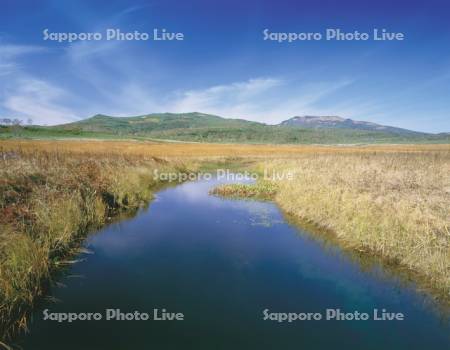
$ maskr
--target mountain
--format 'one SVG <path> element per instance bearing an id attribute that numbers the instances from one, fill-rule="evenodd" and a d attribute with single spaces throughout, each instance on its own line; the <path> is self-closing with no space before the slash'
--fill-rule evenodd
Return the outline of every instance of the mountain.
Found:
<path id="1" fill-rule="evenodd" d="M 176 129 L 215 128 L 222 127 L 235 128 L 258 125 L 261 123 L 252 122 L 241 119 L 229 119 L 202 113 L 195 112 L 191 113 L 170 113 L 152 114 L 130 117 L 114 117 L 99 114 L 87 119 L 59 126 L 66 129 L 80 128 L 85 131 L 108 132 L 116 133 L 119 132 L 127 134 L 146 133 L 156 131 L 160 131 Z"/>
<path id="2" fill-rule="evenodd" d="M 425 134 L 422 133 L 400 128 L 382 125 L 370 122 L 353 120 L 335 116 L 296 116 L 280 123 L 280 125 L 285 126 L 308 128 L 339 128 L 376 131 L 401 134 Z"/>
<path id="3" fill-rule="evenodd" d="M 130 138 L 146 140 L 165 140 L 228 143 L 259 143 L 282 144 L 338 144 L 361 143 L 450 143 L 450 134 L 426 134 L 398 128 L 336 117 L 317 117 L 313 116 L 295 117 L 276 125 L 271 125 L 240 119 L 230 119 L 203 113 L 194 112 L 190 113 L 160 113 L 129 117 L 118 117 L 99 115 L 72 123 L 47 127 L 39 126 L 26 126 L 19 129 L 5 126 L 0 127 L 0 138 L 17 137 L 43 138 L 47 137 L 60 138 L 74 137 L 107 138 Z"/>

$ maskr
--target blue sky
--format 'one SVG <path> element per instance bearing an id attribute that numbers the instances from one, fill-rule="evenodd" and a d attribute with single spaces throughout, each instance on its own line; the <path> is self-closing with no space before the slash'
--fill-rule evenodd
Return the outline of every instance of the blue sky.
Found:
<path id="1" fill-rule="evenodd" d="M 450 132 L 450 6 L 446 0 L 416 1 L 334 1 L 330 0 L 290 1 L 217 1 L 195 0 L 134 1 L 114 0 L 66 1 L 0 0 L 0 117 L 31 119 L 40 124 L 57 124 L 85 118 L 98 113 L 119 116 L 127 116 L 159 112 L 185 112 L 196 111 L 275 124 L 295 115 L 336 115 L 429 132 Z M 46 27 L 51 32 L 104 32 L 108 28 L 117 28 L 124 32 L 130 31 L 151 32 L 155 28 L 184 33 L 184 41 L 79 41 L 71 43 L 43 40 L 43 31 Z M 404 41 L 301 41 L 289 43 L 263 40 L 263 32 L 266 28 L 273 32 L 323 32 L 328 28 L 338 28 L 346 32 L 371 32 L 375 28 L 404 33 Z"/>

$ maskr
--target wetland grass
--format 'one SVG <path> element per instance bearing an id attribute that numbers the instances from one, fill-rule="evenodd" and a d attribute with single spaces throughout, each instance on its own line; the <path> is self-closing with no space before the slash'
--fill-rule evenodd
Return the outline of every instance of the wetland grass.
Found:
<path id="1" fill-rule="evenodd" d="M 51 281 L 52 272 L 65 265 L 72 254 L 76 252 L 88 231 L 104 225 L 110 216 L 123 210 L 133 211 L 150 200 L 154 192 L 164 184 L 152 177 L 153 171 L 166 172 L 193 172 L 202 167 L 206 169 L 224 168 L 231 164 L 236 172 L 242 167 L 271 172 L 288 171 L 294 174 L 293 180 L 266 180 L 255 185 L 227 185 L 216 190 L 216 194 L 274 200 L 286 213 L 332 231 L 338 241 L 350 248 L 368 254 L 373 253 L 418 273 L 448 295 L 450 290 L 450 209 L 450 145 L 298 146 L 193 144 L 90 140 L 52 141 L 6 140 L 0 142 L 0 340 L 6 342 L 7 336 L 26 327 L 29 311 Z"/>
<path id="2" fill-rule="evenodd" d="M 0 239 L 0 339 L 4 340 L 21 329 L 26 329 L 28 314 L 38 297 L 44 294 L 53 273 L 57 267 L 66 265 L 68 259 L 75 252 L 88 231 L 104 225 L 108 218 L 122 210 L 134 210 L 150 200 L 154 191 L 163 185 L 152 177 L 153 170 L 157 168 L 161 171 L 189 172 L 192 163 L 176 159 L 166 160 L 145 154 L 122 154 L 111 152 L 106 149 L 86 149 L 81 153 L 78 148 L 30 149 L 18 147 L 0 151 Z"/>
<path id="3" fill-rule="evenodd" d="M 428 151 L 419 152 L 373 152 L 361 153 L 305 154 L 289 159 L 273 159 L 260 162 L 257 166 L 260 172 L 265 171 L 289 172 L 293 174 L 293 180 L 272 180 L 273 186 L 267 185 L 267 180 L 260 181 L 253 185 L 225 185 L 212 190 L 216 194 L 234 197 L 252 197 L 273 199 L 285 213 L 333 233 L 338 241 L 346 248 L 370 255 L 379 256 L 389 263 L 407 269 L 438 291 L 449 301 L 450 293 L 450 151 Z"/>

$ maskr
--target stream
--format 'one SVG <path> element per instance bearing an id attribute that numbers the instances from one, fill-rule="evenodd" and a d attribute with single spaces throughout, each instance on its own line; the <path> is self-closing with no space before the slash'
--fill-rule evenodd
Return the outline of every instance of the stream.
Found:
<path id="1" fill-rule="evenodd" d="M 306 232 L 289 224 L 275 204 L 267 202 L 225 199 L 209 195 L 209 190 L 218 184 L 217 179 L 207 181 L 189 182 L 160 191 L 148 207 L 141 209 L 136 216 L 111 224 L 89 236 L 85 242 L 86 250 L 51 289 L 52 300 L 43 301 L 33 315 L 29 332 L 16 341 L 24 350 L 57 349 L 283 349 L 450 349 L 449 322 L 410 286 L 404 284 L 377 265 L 366 268 L 334 246 L 326 245 Z M 68 312 L 79 319 L 68 321 Z M 361 315 L 369 318 L 361 321 Z"/>

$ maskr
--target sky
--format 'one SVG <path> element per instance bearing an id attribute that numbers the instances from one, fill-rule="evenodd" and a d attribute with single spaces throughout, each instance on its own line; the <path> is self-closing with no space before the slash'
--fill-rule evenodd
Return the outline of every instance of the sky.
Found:
<path id="1" fill-rule="evenodd" d="M 118 116 L 131 116 L 163 112 L 201 112 L 274 124 L 297 115 L 333 115 L 433 133 L 450 131 L 450 4 L 447 0 L 410 1 L 328 0 L 267 1 L 169 0 L 143 1 L 107 0 L 41 0 L 0 0 L 0 118 L 32 119 L 35 124 L 50 125 L 71 122 L 99 114 Z M 264 39 L 264 29 L 271 33 L 321 33 L 338 27 L 343 33 L 366 32 L 370 34 L 370 40 L 309 40 L 286 42 Z M 183 33 L 185 39 L 176 41 L 134 40 L 126 41 L 106 40 L 106 31 L 111 28 L 126 32 L 153 33 L 154 29 Z M 51 33 L 102 33 L 102 40 L 77 40 L 72 42 L 45 40 L 44 29 Z M 403 34 L 404 40 L 376 41 L 371 38 L 375 28 Z"/>

